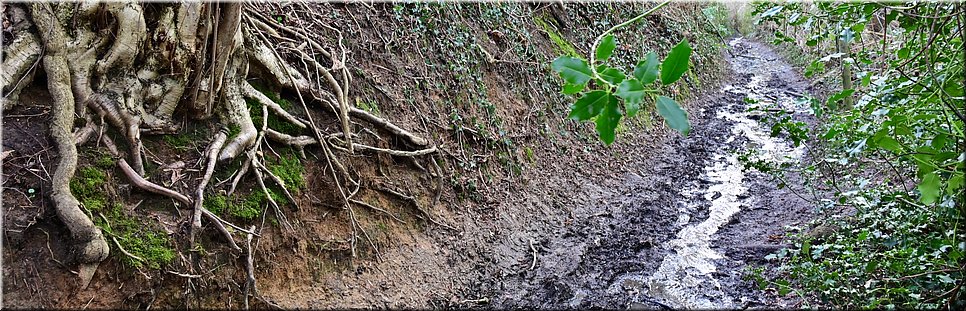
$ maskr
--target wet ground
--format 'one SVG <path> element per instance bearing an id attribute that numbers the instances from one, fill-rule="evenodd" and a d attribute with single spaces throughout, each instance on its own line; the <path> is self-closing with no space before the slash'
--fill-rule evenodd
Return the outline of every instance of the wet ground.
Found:
<path id="1" fill-rule="evenodd" d="M 715 308 L 788 307 L 789 300 L 764 293 L 743 277 L 750 267 L 770 264 L 763 257 L 780 248 L 786 225 L 796 225 L 811 219 L 811 208 L 787 188 L 779 189 L 768 175 L 744 169 L 738 155 L 750 151 L 770 160 L 795 162 L 805 156 L 803 147 L 795 148 L 787 140 L 769 137 L 770 127 L 759 123 L 761 112 L 749 112 L 745 97 L 796 111 L 796 118 L 808 118 L 806 110 L 795 106 L 796 97 L 809 92 L 808 83 L 768 46 L 742 38 L 730 39 L 731 54 L 726 56 L 734 78 L 691 105 L 690 117 L 694 129 L 689 137 L 677 137 L 634 162 L 638 169 L 619 177 L 623 181 L 612 187 L 589 184 L 578 190 L 575 195 L 592 195 L 590 203 L 576 209 L 565 224 L 529 240 L 529 250 L 502 261 L 514 262 L 513 271 L 485 286 L 494 307 L 587 308 Z"/>

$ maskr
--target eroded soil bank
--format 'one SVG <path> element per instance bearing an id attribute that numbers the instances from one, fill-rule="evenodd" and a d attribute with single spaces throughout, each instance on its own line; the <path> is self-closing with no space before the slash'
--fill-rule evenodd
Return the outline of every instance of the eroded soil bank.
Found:
<path id="1" fill-rule="evenodd" d="M 641 155 L 628 164 L 630 172 L 614 178 L 620 182 L 604 185 L 588 182 L 574 192 L 573 197 L 581 198 L 573 208 L 573 217 L 553 229 L 531 233 L 531 252 L 519 251 L 515 257 L 502 259 L 504 277 L 493 275 L 486 291 L 498 308 L 529 306 L 546 308 L 593 307 L 616 308 L 714 308 L 783 307 L 790 303 L 757 290 L 752 282 L 742 278 L 751 266 L 769 264 L 763 257 L 781 247 L 784 226 L 800 224 L 811 218 L 811 208 L 787 188 L 778 189 L 769 176 L 743 168 L 738 155 L 754 150 L 758 156 L 780 161 L 796 161 L 805 155 L 802 147 L 795 148 L 787 140 L 769 137 L 769 126 L 759 123 L 761 112 L 748 112 L 747 96 L 764 104 L 773 103 L 796 112 L 796 118 L 807 118 L 806 111 L 794 106 L 796 96 L 809 92 L 809 84 L 768 46 L 743 38 L 730 39 L 731 54 L 727 57 L 733 78 L 724 82 L 719 90 L 692 102 L 690 114 L 695 129 L 689 137 L 673 137 L 652 153 Z M 503 247 L 520 250 L 519 241 L 511 241 Z"/>

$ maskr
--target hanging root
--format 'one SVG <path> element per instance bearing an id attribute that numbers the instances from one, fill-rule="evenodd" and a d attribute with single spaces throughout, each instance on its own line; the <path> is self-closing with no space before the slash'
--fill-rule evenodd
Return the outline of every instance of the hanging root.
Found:
<path id="1" fill-rule="evenodd" d="M 270 99 L 264 94 L 257 90 L 250 84 L 246 82 L 242 82 L 242 91 L 245 97 L 254 99 L 266 107 L 274 113 L 285 120 L 301 128 L 306 128 L 306 125 L 297 118 L 282 108 L 281 106 Z"/>
<path id="2" fill-rule="evenodd" d="M 43 58 L 44 68 L 47 74 L 48 88 L 52 99 L 50 132 L 60 156 L 59 162 L 52 178 L 51 198 L 59 218 L 66 225 L 77 245 L 77 259 L 81 264 L 80 271 L 81 287 L 86 289 L 98 264 L 109 255 L 109 247 L 102 233 L 82 210 L 78 201 L 70 191 L 69 183 L 75 172 L 78 156 L 72 133 L 75 105 L 70 85 L 70 71 L 64 50 L 67 41 L 62 29 L 51 16 L 42 12 L 52 12 L 50 5 L 34 3 L 32 7 L 33 19 L 48 47 L 48 55 Z"/>
<path id="3" fill-rule="evenodd" d="M 225 142 L 227 135 L 224 131 L 220 131 L 215 137 L 205 152 L 207 163 L 205 173 L 196 191 L 196 199 L 194 203 L 194 210 L 191 234 L 191 240 L 194 244 L 195 233 L 200 231 L 201 227 L 201 216 L 205 216 L 225 237 L 228 241 L 230 246 L 236 251 L 241 250 L 235 242 L 230 232 L 225 228 L 223 224 L 227 224 L 236 228 L 240 228 L 218 217 L 203 207 L 204 196 L 204 192 L 211 177 L 214 171 L 218 154 Z"/>
<path id="4" fill-rule="evenodd" d="M 69 184 L 70 180 L 74 174 L 77 162 L 77 152 L 71 132 L 74 112 L 74 105 L 69 86 L 69 75 L 66 60 L 59 56 L 46 56 L 44 60 L 45 69 L 48 77 L 48 87 L 53 98 L 52 115 L 51 134 L 60 155 L 60 159 L 52 180 L 52 198 L 59 218 L 68 228 L 74 240 L 79 242 L 77 260 L 82 263 L 82 287 L 86 288 L 99 262 L 106 258 L 109 253 L 109 247 L 101 232 L 81 209 L 79 203 L 70 191 Z"/>
<path id="5" fill-rule="evenodd" d="M 224 119 L 229 125 L 238 128 L 238 133 L 224 146 L 219 155 L 218 160 L 222 161 L 233 158 L 252 146 L 258 133 L 252 121 L 248 107 L 240 91 L 240 86 L 236 83 L 227 83 L 225 86 L 225 104 Z M 236 78 L 228 78 L 228 81 L 242 80 Z"/>

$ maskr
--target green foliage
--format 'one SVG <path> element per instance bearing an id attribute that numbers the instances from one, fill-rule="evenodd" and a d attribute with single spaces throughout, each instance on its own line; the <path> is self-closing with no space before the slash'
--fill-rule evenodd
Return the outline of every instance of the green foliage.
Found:
<path id="1" fill-rule="evenodd" d="M 684 135 L 688 135 L 690 131 L 690 125 L 687 119 L 687 114 L 674 100 L 664 96 L 658 96 L 656 103 L 657 109 L 659 113 L 665 120 L 672 129 L 676 130 Z"/>
<path id="2" fill-rule="evenodd" d="M 805 173 L 833 175 L 814 182 L 831 190 L 834 197 L 821 203 L 825 206 L 835 204 L 853 207 L 858 211 L 854 218 L 837 222 L 841 229 L 830 238 L 819 241 L 805 237 L 783 259 L 784 269 L 792 281 L 789 285 L 838 308 L 861 307 L 937 308 L 956 300 L 953 290 L 962 279 L 962 258 L 966 236 L 960 228 L 964 213 L 963 190 L 964 152 L 956 144 L 964 139 L 964 114 L 962 94 L 965 58 L 961 25 L 965 16 L 956 4 L 939 2 L 871 3 L 849 2 L 828 2 L 806 3 L 791 2 L 782 4 L 758 3 L 755 7 L 759 25 L 771 28 L 776 44 L 796 40 L 785 33 L 792 26 L 805 33 L 807 54 L 814 59 L 804 61 L 806 76 L 846 67 L 855 72 L 854 76 L 844 75 L 843 85 L 852 85 L 832 93 L 825 101 L 805 99 L 822 122 L 819 128 L 810 129 L 779 114 L 771 118 L 773 135 L 785 133 L 800 141 L 809 135 L 821 139 L 820 149 L 810 153 L 820 155 L 819 162 L 805 169 Z M 858 42 L 846 53 L 835 50 L 836 42 Z M 883 31 L 889 31 L 889 42 L 869 42 L 880 39 Z M 917 186 L 906 188 L 909 181 L 915 182 Z M 854 106 L 839 104 L 854 100 Z"/>
<path id="3" fill-rule="evenodd" d="M 729 10 L 721 4 L 715 3 L 701 10 L 709 24 L 717 34 L 723 37 L 731 36 L 731 29 L 727 26 L 730 22 L 730 17 Z"/>
<path id="4" fill-rule="evenodd" d="M 554 60 L 551 64 L 552 69 L 558 72 L 568 85 L 583 86 L 587 84 L 592 79 L 594 74 L 585 60 L 578 58 L 566 56 L 561 56 Z"/>
<path id="5" fill-rule="evenodd" d="M 616 41 L 613 35 L 606 35 L 602 40 L 598 46 L 595 53 L 596 60 L 601 61 L 605 61 L 611 56 L 613 52 L 616 47 Z"/>
<path id="6" fill-rule="evenodd" d="M 785 282 L 787 288 L 798 288 L 812 293 L 824 302 L 840 308 L 937 308 L 943 305 L 941 298 L 963 278 L 962 262 L 966 249 L 963 233 L 956 226 L 950 227 L 944 226 L 956 213 L 947 209 L 926 213 L 904 198 L 906 194 L 870 192 L 861 196 L 867 204 L 860 204 L 857 214 L 850 219 L 830 220 L 822 226 L 838 228 L 825 236 L 802 234 L 792 248 L 769 256 L 768 259 L 779 259 L 786 262 L 782 269 L 795 283 Z"/>
<path id="7" fill-rule="evenodd" d="M 645 97 L 646 95 L 646 91 L 640 81 L 632 79 L 622 82 L 618 87 L 615 95 L 624 99 L 625 105 L 625 110 L 627 113 L 628 117 L 633 117 L 640 109 L 640 105 Z"/>
<path id="8" fill-rule="evenodd" d="M 689 69 L 690 55 L 692 50 L 687 41 L 688 40 L 683 40 L 670 51 L 661 66 L 661 80 L 664 85 L 670 84 L 678 80 Z"/>
<path id="9" fill-rule="evenodd" d="M 650 52 L 646 54 L 646 55 L 644 60 L 639 62 L 634 70 L 634 75 L 641 84 L 649 84 L 653 82 L 657 79 L 659 71 L 658 70 L 660 63 L 655 52 Z"/>
<path id="10" fill-rule="evenodd" d="M 670 51 L 663 64 L 657 60 L 657 55 L 653 52 L 646 54 L 645 59 L 638 62 L 630 77 L 619 69 L 598 62 L 606 63 L 618 45 L 613 35 L 604 33 L 593 49 L 594 55 L 590 64 L 578 56 L 560 56 L 551 63 L 551 69 L 559 73 L 565 82 L 562 93 L 569 95 L 580 93 L 579 97 L 571 107 L 569 117 L 579 121 L 594 120 L 599 138 L 608 145 L 614 141 L 616 129 L 625 115 L 631 117 L 636 115 L 648 94 L 653 97 L 660 115 L 664 117 L 670 127 L 687 136 L 690 128 L 686 113 L 677 102 L 666 97 L 655 95 L 659 91 L 646 87 L 656 81 L 659 66 L 662 85 L 667 85 L 677 81 L 688 71 L 692 49 L 686 40 L 682 41 Z M 640 19 L 652 10 L 610 30 L 614 31 L 618 27 Z M 583 91 L 590 86 L 589 91 Z"/>

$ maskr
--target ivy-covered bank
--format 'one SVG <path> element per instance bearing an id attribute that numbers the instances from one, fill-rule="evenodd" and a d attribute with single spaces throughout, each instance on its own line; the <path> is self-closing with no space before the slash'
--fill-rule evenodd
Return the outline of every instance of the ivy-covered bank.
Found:
<path id="1" fill-rule="evenodd" d="M 964 95 L 966 52 L 966 5 L 951 2 L 831 3 L 757 2 L 747 18 L 757 25 L 758 36 L 772 41 L 797 59 L 805 76 L 813 78 L 824 89 L 823 96 L 801 99 L 820 121 L 817 125 L 781 123 L 773 135 L 803 133 L 812 140 L 811 162 L 793 169 L 777 169 L 778 174 L 800 174 L 808 180 L 812 201 L 824 216 L 798 235 L 794 246 L 769 257 L 782 263 L 778 278 L 759 277 L 762 288 L 775 288 L 779 293 L 800 296 L 808 307 L 863 308 L 935 308 L 960 309 L 966 306 L 966 295 L 963 291 L 966 248 L 964 178 L 966 102 Z"/>

